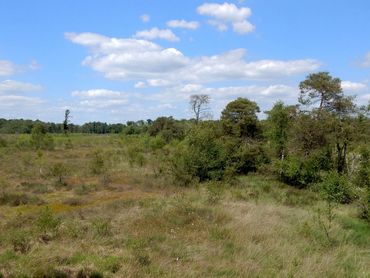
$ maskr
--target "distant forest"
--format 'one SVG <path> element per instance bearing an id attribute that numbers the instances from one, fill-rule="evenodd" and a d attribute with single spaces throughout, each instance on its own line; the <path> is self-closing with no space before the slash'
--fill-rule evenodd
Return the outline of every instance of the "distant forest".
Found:
<path id="1" fill-rule="evenodd" d="M 139 134 L 147 131 L 148 126 L 152 124 L 153 121 L 149 119 L 145 121 L 142 120 L 134 122 L 135 121 L 129 121 L 125 124 L 120 123 L 112 124 L 108 124 L 104 122 L 90 122 L 80 125 L 72 124 L 68 124 L 68 131 L 71 133 L 86 133 L 99 134 L 116 133 L 135 134 Z M 37 120 L 15 119 L 6 119 L 0 118 L 0 134 L 27 134 L 31 133 L 33 127 L 38 124 L 42 124 L 45 128 L 48 133 L 64 133 L 64 127 L 63 123 L 44 122 Z"/>

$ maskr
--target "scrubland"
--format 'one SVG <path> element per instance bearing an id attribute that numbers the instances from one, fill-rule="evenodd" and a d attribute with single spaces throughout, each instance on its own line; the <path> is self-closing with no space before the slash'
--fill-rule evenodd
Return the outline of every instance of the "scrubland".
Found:
<path id="1" fill-rule="evenodd" d="M 331 214 L 327 214 L 327 204 L 315 190 L 294 188 L 281 182 L 267 172 L 261 170 L 229 180 L 216 181 L 212 180 L 185 186 L 176 186 L 166 174 L 166 148 L 157 146 L 156 138 L 146 136 L 98 135 L 53 135 L 53 148 L 36 150 L 28 147 L 29 135 L 12 135 L 2 136 L 4 143 L 0 150 L 0 277 L 370 277 L 370 227 L 367 222 L 358 218 L 357 203 L 334 205 Z"/>

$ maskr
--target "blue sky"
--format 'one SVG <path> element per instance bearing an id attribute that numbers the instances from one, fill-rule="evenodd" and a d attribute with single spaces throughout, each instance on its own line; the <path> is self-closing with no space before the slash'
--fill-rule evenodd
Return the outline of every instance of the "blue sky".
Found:
<path id="1" fill-rule="evenodd" d="M 270 109 L 274 102 L 280 99 L 288 103 L 297 103 L 298 85 L 310 72 L 327 71 L 343 80 L 343 89 L 348 94 L 357 96 L 357 102 L 363 104 L 370 100 L 370 1 L 362 0 L 299 0 L 197 1 L 144 0 L 128 1 L 108 0 L 102 1 L 52 1 L 0 0 L 0 117 L 41 119 L 47 121 L 62 121 L 64 109 L 71 109 L 75 124 L 90 121 L 122 122 L 173 115 L 177 118 L 191 118 L 187 100 L 193 94 L 209 94 L 214 118 L 218 118 L 221 111 L 228 102 L 239 97 L 246 97 L 257 102 L 262 111 Z"/>

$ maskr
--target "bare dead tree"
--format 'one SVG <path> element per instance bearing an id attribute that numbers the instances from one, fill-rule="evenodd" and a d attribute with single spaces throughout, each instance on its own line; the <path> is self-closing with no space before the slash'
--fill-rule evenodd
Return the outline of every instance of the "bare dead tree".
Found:
<path id="1" fill-rule="evenodd" d="M 191 109 L 194 113 L 195 119 L 196 124 L 198 124 L 200 120 L 210 116 L 210 109 L 209 107 L 210 99 L 209 95 L 201 94 L 199 95 L 191 95 L 190 97 L 190 101 L 189 101 Z"/>

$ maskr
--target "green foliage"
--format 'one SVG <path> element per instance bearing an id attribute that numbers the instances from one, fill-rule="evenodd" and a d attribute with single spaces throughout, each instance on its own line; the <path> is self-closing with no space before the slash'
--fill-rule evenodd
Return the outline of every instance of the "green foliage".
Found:
<path id="1" fill-rule="evenodd" d="M 48 134 L 46 129 L 44 125 L 40 123 L 37 123 L 32 129 L 30 143 L 33 148 L 37 150 L 42 149 L 50 150 L 54 149 L 54 141 L 52 136 Z"/>
<path id="2" fill-rule="evenodd" d="M 7 142 L 3 137 L 0 137 L 0 148 L 2 148 L 6 147 L 8 143 Z"/>
<path id="3" fill-rule="evenodd" d="M 368 189 L 364 189 L 359 201 L 359 214 L 360 218 L 368 221 L 369 223 L 370 221 L 370 188 L 366 188 Z"/>
<path id="4" fill-rule="evenodd" d="M 325 175 L 320 185 L 324 197 L 328 202 L 337 203 L 342 203 L 340 204 L 350 203 L 354 198 L 352 189 L 348 180 L 346 176 L 339 174 L 335 171 L 331 171 Z"/>
<path id="5" fill-rule="evenodd" d="M 289 131 L 291 127 L 292 123 L 292 118 L 295 117 L 296 111 L 296 107 L 292 106 L 284 106 L 284 103 L 282 101 L 278 101 L 273 107 L 270 111 L 266 112 L 268 114 L 267 125 L 266 129 L 267 129 L 266 133 L 268 137 L 271 141 L 275 155 L 282 160 L 287 153 L 286 151 L 288 139 Z"/>
<path id="6" fill-rule="evenodd" d="M 303 159 L 296 156 L 290 156 L 284 160 L 276 163 L 276 171 L 278 171 L 281 179 L 285 182 L 296 187 L 301 188 L 307 187 L 310 184 L 318 181 L 320 177 L 318 163 L 313 159 Z"/>
<path id="7" fill-rule="evenodd" d="M 256 171 L 261 164 L 266 163 L 268 159 L 263 148 L 259 141 L 255 140 L 245 140 L 238 138 L 231 138 L 227 136 L 223 138 L 223 147 L 225 151 L 227 159 L 226 164 L 226 168 L 229 174 L 233 175 L 238 174 L 245 174 Z"/>
<path id="8" fill-rule="evenodd" d="M 257 117 L 256 113 L 260 112 L 259 108 L 256 103 L 247 99 L 243 98 L 238 98 L 237 100 L 230 102 L 222 112 L 221 119 L 224 134 L 234 136 L 232 137 L 247 138 L 253 138 L 257 137 L 260 133 L 260 128 Z"/>
<path id="9" fill-rule="evenodd" d="M 174 177 L 179 183 L 186 185 L 194 180 L 205 181 L 211 179 L 218 180 L 222 179 L 226 164 L 226 154 L 223 147 L 222 142 L 219 138 L 219 130 L 216 125 L 209 124 L 203 122 L 193 128 L 182 143 L 178 145 L 171 158 L 171 170 Z"/>
<path id="10" fill-rule="evenodd" d="M 332 102 L 337 96 L 342 94 L 341 81 L 339 78 L 334 78 L 327 72 L 319 72 L 310 74 L 305 80 L 301 82 L 299 86 L 300 92 L 299 102 L 304 105 L 311 105 L 319 102 L 319 108 L 329 108 Z"/>
<path id="11" fill-rule="evenodd" d="M 98 175 L 106 173 L 107 169 L 106 160 L 102 151 L 101 150 L 97 150 L 93 152 L 92 157 L 89 163 L 89 168 L 92 174 Z"/>
<path id="12" fill-rule="evenodd" d="M 66 185 L 65 177 L 69 174 L 70 170 L 68 166 L 65 163 L 59 162 L 52 164 L 49 170 L 50 175 L 55 178 L 56 178 L 58 186 L 59 185 Z"/>
<path id="13" fill-rule="evenodd" d="M 182 139 L 184 136 L 184 130 L 183 126 L 181 126 L 179 122 L 175 120 L 171 117 L 159 117 L 154 121 L 148 129 L 148 134 L 151 136 L 161 136 L 167 143 L 174 139 Z"/>
<path id="14" fill-rule="evenodd" d="M 55 235 L 57 232 L 62 222 L 60 218 L 54 215 L 53 211 L 48 207 L 46 207 L 41 211 L 36 223 L 38 228 L 41 233 Z"/>
<path id="15" fill-rule="evenodd" d="M 141 167 L 145 164 L 146 160 L 144 154 L 144 149 L 142 145 L 138 144 L 131 144 L 127 147 L 126 151 L 126 155 L 127 155 L 130 166 L 132 166 L 136 165 Z"/>
<path id="16" fill-rule="evenodd" d="M 360 162 L 354 179 L 354 183 L 359 187 L 370 189 L 370 149 L 365 147 L 362 147 L 360 151 Z"/>

